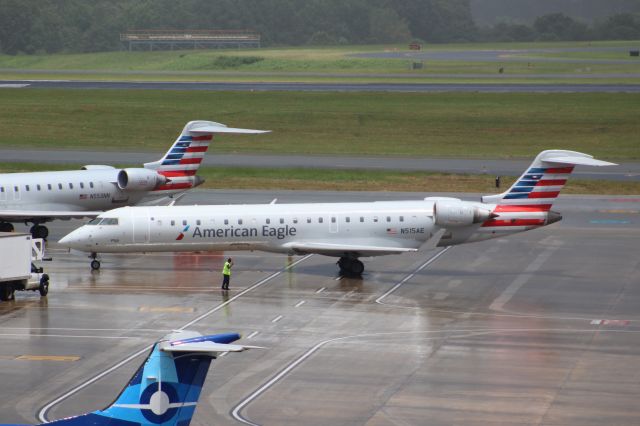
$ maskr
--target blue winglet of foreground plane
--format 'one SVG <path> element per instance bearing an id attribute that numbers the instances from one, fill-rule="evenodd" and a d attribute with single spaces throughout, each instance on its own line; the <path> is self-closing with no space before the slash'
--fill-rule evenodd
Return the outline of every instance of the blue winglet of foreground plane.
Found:
<path id="1" fill-rule="evenodd" d="M 47 426 L 149 426 L 153 425 L 174 426 L 188 426 L 195 412 L 196 406 L 212 359 L 222 352 L 237 352 L 257 347 L 231 344 L 241 337 L 236 333 L 229 333 L 203 336 L 195 332 L 183 331 L 170 334 L 155 344 L 150 354 L 114 402 L 107 408 L 90 413 L 46 423 Z M 25 426 L 23 425 L 0 425 L 1 426 Z"/>

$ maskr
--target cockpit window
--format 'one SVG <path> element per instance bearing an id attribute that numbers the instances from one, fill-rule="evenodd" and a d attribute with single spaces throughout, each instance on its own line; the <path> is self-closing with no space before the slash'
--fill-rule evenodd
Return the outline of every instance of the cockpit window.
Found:
<path id="1" fill-rule="evenodd" d="M 99 217 L 95 218 L 89 222 L 88 221 L 88 225 L 118 225 L 118 218 L 102 218 Z"/>

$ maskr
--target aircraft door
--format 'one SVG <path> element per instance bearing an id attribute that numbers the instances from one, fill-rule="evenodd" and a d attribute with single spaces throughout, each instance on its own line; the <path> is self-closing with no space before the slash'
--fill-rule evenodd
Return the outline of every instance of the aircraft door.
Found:
<path id="1" fill-rule="evenodd" d="M 149 243 L 150 226 L 150 222 L 148 213 L 146 209 L 132 209 L 133 236 L 133 243 Z"/>
<path id="2" fill-rule="evenodd" d="M 337 233 L 338 231 L 338 217 L 336 216 L 331 216 L 330 219 L 330 233 Z"/>

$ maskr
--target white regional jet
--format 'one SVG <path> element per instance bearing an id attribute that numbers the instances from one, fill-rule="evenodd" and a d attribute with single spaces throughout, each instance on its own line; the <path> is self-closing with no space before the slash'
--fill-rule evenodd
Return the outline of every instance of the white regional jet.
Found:
<path id="1" fill-rule="evenodd" d="M 106 210 L 138 203 L 146 197 L 158 197 L 173 196 L 201 184 L 204 180 L 195 174 L 215 133 L 264 133 L 266 131 L 230 128 L 222 124 L 209 121 L 191 121 L 186 125 L 178 138 L 161 160 L 144 164 L 144 168 L 131 168 L 119 169 L 105 165 L 85 165 L 82 170 L 0 174 L 0 232 L 10 232 L 14 229 L 12 222 L 32 223 L 31 233 L 37 238 L 47 238 L 48 229 L 41 224 L 57 219 L 67 220 L 73 218 L 94 217 Z"/>
<path id="2" fill-rule="evenodd" d="M 239 205 L 124 207 L 107 212 L 64 237 L 59 243 L 75 249 L 93 253 L 92 268 L 99 269 L 100 263 L 95 259 L 96 253 L 174 251 L 227 250 L 257 250 L 295 254 L 316 253 L 340 258 L 338 264 L 342 273 L 360 275 L 365 268 L 359 257 L 396 254 L 490 239 L 537 228 L 559 221 L 561 216 L 550 209 L 575 165 L 601 166 L 614 165 L 582 153 L 560 150 L 548 150 L 539 154 L 532 164 L 510 189 L 502 194 L 482 197 L 482 202 L 470 202 L 452 198 L 431 197 L 416 201 L 350 203 Z"/>

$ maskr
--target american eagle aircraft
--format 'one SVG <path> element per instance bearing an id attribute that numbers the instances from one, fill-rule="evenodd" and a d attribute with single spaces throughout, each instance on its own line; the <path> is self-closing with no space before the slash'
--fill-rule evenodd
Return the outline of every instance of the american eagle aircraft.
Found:
<path id="1" fill-rule="evenodd" d="M 106 210 L 121 206 L 137 204 L 145 198 L 173 197 L 200 184 L 204 181 L 195 174 L 215 133 L 263 133 L 265 131 L 230 128 L 222 124 L 209 121 L 191 121 L 184 128 L 177 140 L 160 160 L 144 164 L 144 168 L 131 168 L 119 169 L 105 165 L 85 165 L 82 170 L 0 174 L 0 232 L 10 232 L 14 229 L 12 222 L 32 223 L 31 233 L 37 238 L 46 238 L 49 230 L 42 224 L 57 219 L 94 217 Z"/>
<path id="2" fill-rule="evenodd" d="M 614 165 L 582 153 L 560 150 L 550 150 L 540 153 L 520 178 L 503 194 L 482 197 L 482 202 L 463 201 L 455 198 L 430 197 L 417 201 L 401 201 L 352 203 L 179 206 L 127 207 L 106 212 L 63 238 L 60 243 L 71 248 L 92 253 L 92 268 L 98 269 L 100 265 L 95 253 L 224 250 L 257 250 L 295 254 L 316 253 L 339 258 L 338 265 L 342 274 L 359 275 L 365 268 L 359 257 L 396 254 L 490 239 L 533 229 L 559 221 L 561 216 L 550 209 L 575 165 L 598 166 Z"/>
<path id="3" fill-rule="evenodd" d="M 114 426 L 118 425 L 137 426 L 188 426 L 194 414 L 200 394 L 206 378 L 211 361 L 221 353 L 242 351 L 259 347 L 231 344 L 241 337 L 236 333 L 228 333 L 203 336 L 198 332 L 183 331 L 169 334 L 154 345 L 149 355 L 114 402 L 107 408 L 89 413 L 41 424 L 55 426 Z M 0 426 L 26 426 L 17 424 L 0 424 Z"/>

